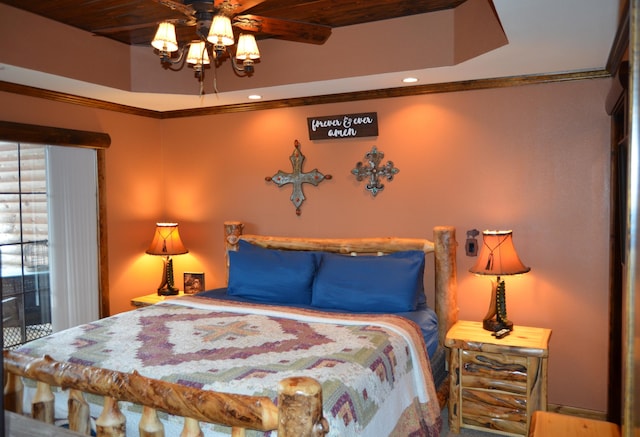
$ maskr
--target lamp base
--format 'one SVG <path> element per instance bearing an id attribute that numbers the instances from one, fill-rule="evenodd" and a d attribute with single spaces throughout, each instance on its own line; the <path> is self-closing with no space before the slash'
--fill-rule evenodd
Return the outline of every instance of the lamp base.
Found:
<path id="1" fill-rule="evenodd" d="M 512 331 L 513 329 L 513 323 L 509 320 L 505 320 L 501 322 L 494 318 L 488 319 L 483 320 L 483 329 L 488 331 L 495 332 L 505 329 Z"/>
<path id="2" fill-rule="evenodd" d="M 505 285 L 503 280 L 498 276 L 496 280 L 492 282 L 492 294 L 489 309 L 483 320 L 483 328 L 488 331 L 495 332 L 505 329 L 512 331 L 513 329 L 513 323 L 507 319 L 505 291 Z"/>
<path id="3" fill-rule="evenodd" d="M 175 288 L 166 288 L 166 287 L 157 290 L 157 294 L 160 296 L 169 296 L 178 295 L 179 293 L 179 289 Z"/>
<path id="4" fill-rule="evenodd" d="M 179 289 L 174 286 L 173 273 L 173 265 L 172 260 L 170 256 L 166 256 L 164 259 L 164 265 L 162 279 L 157 291 L 158 296 L 170 296 L 179 294 Z"/>

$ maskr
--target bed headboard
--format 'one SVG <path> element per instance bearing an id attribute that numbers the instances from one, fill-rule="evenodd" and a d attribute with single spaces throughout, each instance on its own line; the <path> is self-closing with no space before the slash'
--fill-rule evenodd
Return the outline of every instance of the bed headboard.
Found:
<path id="1" fill-rule="evenodd" d="M 378 237 L 370 238 L 313 238 L 289 237 L 243 234 L 244 224 L 238 221 L 228 221 L 224 223 L 225 247 L 225 255 L 230 251 L 236 251 L 240 239 L 265 248 L 272 249 L 310 251 L 321 251 L 345 254 L 355 254 L 388 253 L 411 250 L 421 250 L 427 254 L 433 254 L 435 283 L 435 309 L 439 322 L 439 331 L 440 343 L 444 345 L 444 338 L 448 330 L 457 321 L 458 313 L 457 299 L 456 256 L 457 243 L 455 239 L 455 228 L 451 226 L 438 226 L 433 229 L 433 241 L 427 239 L 419 238 Z M 228 275 L 228 255 L 225 259 Z"/>

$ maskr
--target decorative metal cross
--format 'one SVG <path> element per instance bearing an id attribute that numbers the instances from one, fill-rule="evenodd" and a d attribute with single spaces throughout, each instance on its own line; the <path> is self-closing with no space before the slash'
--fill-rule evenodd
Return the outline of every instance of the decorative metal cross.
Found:
<path id="1" fill-rule="evenodd" d="M 300 150 L 300 143 L 296 139 L 294 142 L 294 150 L 290 157 L 293 169 L 292 173 L 286 173 L 280 170 L 273 176 L 264 178 L 267 181 L 272 181 L 280 187 L 289 183 L 293 185 L 293 190 L 290 198 L 296 209 L 296 216 L 301 214 L 300 208 L 305 198 L 303 191 L 302 184 L 309 183 L 316 186 L 325 179 L 331 179 L 332 175 L 324 175 L 314 168 L 309 174 L 302 171 L 303 164 L 305 157 Z"/>
<path id="2" fill-rule="evenodd" d="M 358 162 L 356 166 L 352 171 L 358 181 L 368 178 L 368 182 L 365 189 L 369 190 L 374 197 L 381 191 L 384 189 L 384 184 L 380 183 L 380 178 L 386 178 L 389 182 L 393 180 L 394 175 L 398 173 L 399 169 L 395 168 L 393 162 L 389 161 L 381 167 L 379 165 L 384 157 L 384 152 L 378 152 L 377 148 L 373 146 L 371 151 L 365 155 L 365 159 L 368 161 L 368 165 L 364 165 L 362 162 Z"/>

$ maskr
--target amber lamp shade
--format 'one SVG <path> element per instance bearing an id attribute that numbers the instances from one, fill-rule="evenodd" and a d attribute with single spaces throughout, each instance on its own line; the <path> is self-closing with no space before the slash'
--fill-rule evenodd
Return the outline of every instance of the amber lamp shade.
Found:
<path id="1" fill-rule="evenodd" d="M 171 256 L 174 255 L 186 254 L 188 251 L 182 242 L 179 233 L 177 223 L 157 223 L 153 239 L 146 253 L 152 255 L 163 256 L 164 264 L 162 279 L 157 291 L 159 295 L 178 295 L 179 289 L 174 286 L 173 267 Z"/>
<path id="2" fill-rule="evenodd" d="M 513 330 L 513 323 L 507 318 L 505 288 L 505 283 L 501 276 L 522 274 L 531 270 L 525 266 L 520 259 L 513 244 L 512 230 L 490 231 L 483 231 L 483 242 L 477 262 L 469 271 L 479 275 L 488 275 L 496 278 L 492 283 L 492 294 L 489 309 L 483 320 L 483 329 L 495 332 L 505 329 Z"/>

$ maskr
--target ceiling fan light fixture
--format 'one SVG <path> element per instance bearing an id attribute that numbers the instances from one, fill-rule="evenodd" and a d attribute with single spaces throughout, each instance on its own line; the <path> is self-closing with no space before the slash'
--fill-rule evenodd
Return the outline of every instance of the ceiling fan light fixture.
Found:
<path id="1" fill-rule="evenodd" d="M 175 24 L 168 22 L 163 22 L 159 24 L 159 25 L 154 38 L 151 44 L 153 47 L 162 52 L 174 52 L 178 50 L 178 46 L 175 29 Z"/>
<path id="2" fill-rule="evenodd" d="M 231 21 L 230 18 L 224 15 L 215 15 L 208 34 L 207 40 L 215 45 L 219 45 L 230 46 L 234 44 L 234 39 Z"/>
<path id="3" fill-rule="evenodd" d="M 245 60 L 254 60 L 260 58 L 260 54 L 255 38 L 253 34 L 242 33 L 239 37 L 238 42 L 236 54 L 236 59 L 244 61 Z"/>
<path id="4" fill-rule="evenodd" d="M 264 33 L 292 41 L 319 44 L 324 43 L 331 33 L 331 26 L 309 23 L 303 23 L 286 19 L 272 18 L 243 14 L 265 0 L 156 0 L 154 1 L 184 15 L 186 19 L 171 18 L 160 23 L 151 44 L 158 55 L 163 68 L 173 71 L 180 71 L 186 66 L 192 68 L 200 84 L 200 94 L 204 95 L 204 85 L 205 65 L 213 68 L 214 90 L 217 94 L 216 77 L 215 72 L 227 59 L 237 77 L 249 77 L 253 75 L 256 61 L 261 57 L 256 40 L 255 33 Z M 186 44 L 178 45 L 176 34 L 176 25 L 183 26 L 195 26 L 196 39 Z"/>
<path id="5" fill-rule="evenodd" d="M 195 40 L 190 43 L 189 50 L 187 55 L 186 62 L 195 66 L 202 65 L 206 65 L 210 64 L 210 61 L 205 41 L 201 41 Z"/>

